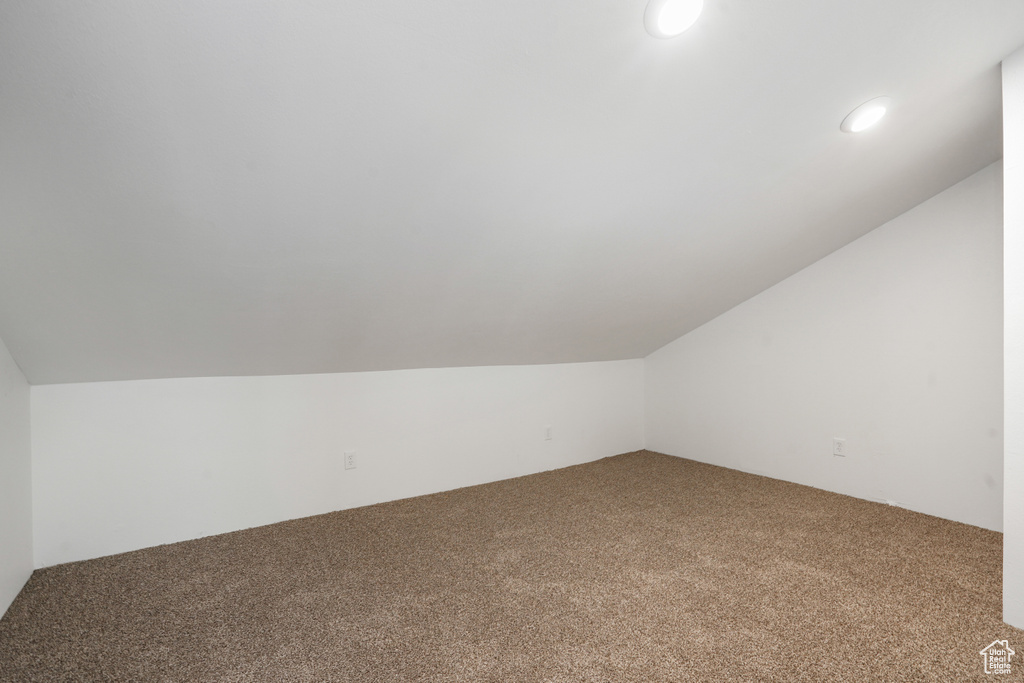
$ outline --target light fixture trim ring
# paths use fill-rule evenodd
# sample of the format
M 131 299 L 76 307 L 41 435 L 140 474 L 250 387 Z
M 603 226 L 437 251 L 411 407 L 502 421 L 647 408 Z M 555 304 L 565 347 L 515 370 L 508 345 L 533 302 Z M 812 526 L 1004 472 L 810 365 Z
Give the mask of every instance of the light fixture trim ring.
M 644 15 L 644 22 L 645 28 L 650 35 L 657 38 L 666 39 L 678 36 L 687 30 L 696 22 L 703 10 L 704 0 L 649 0 Z
M 880 96 L 864 102 L 849 113 L 842 122 L 840 127 L 843 132 L 856 133 L 869 129 L 878 123 L 887 113 L 892 102 L 891 98 L 887 96 Z

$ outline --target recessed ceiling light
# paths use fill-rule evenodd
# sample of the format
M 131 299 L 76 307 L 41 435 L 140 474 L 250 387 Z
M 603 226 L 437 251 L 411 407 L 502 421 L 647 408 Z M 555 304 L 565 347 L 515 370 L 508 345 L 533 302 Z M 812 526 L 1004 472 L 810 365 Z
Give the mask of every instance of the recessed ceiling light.
M 875 98 L 862 104 L 852 111 L 843 121 L 841 125 L 841 131 L 856 133 L 867 129 L 879 122 L 885 115 L 892 99 L 884 96 Z
M 649 0 L 645 13 L 644 20 L 646 30 L 653 36 L 659 38 L 671 38 L 684 32 L 695 23 L 703 8 L 703 0 Z

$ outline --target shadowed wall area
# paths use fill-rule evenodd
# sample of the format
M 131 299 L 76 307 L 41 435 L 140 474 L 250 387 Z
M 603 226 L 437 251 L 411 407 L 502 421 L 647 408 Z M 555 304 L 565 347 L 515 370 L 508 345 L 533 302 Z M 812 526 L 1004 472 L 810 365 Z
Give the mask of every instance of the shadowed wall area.
M 100 680 L 197 681 L 424 681 L 986 680 L 979 651 L 998 637 L 1024 653 L 1024 633 L 1001 622 L 1001 534 L 900 509 L 687 460 L 641 451 L 564 469 L 438 494 L 354 509 L 36 571 L 0 624 L 0 679 L 7 681 Z M 1014 660 L 1014 679 L 1024 664 Z

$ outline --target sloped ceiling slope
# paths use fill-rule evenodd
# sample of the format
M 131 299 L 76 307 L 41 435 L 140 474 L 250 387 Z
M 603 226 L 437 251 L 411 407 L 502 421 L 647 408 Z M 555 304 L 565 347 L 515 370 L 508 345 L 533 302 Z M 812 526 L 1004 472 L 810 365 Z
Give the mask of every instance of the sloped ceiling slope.
M 999 61 L 1024 42 L 1024 0 L 708 0 L 699 24 L 675 40 L 656 40 L 643 31 L 644 0 L 404 0 L 362 2 L 215 0 L 132 3 L 101 0 L 6 0 L 0 10 L 0 334 L 32 383 L 194 376 L 280 374 L 452 366 L 568 362 L 641 357 L 999 158 Z M 858 137 L 840 132 L 839 123 L 853 107 L 880 94 L 896 103 L 881 127 Z

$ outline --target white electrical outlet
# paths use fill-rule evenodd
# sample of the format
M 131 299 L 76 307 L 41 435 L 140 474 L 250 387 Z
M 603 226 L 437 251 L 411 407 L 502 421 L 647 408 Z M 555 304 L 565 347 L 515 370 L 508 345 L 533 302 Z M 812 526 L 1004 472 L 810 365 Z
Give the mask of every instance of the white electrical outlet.
M 355 451 L 345 451 L 344 454 L 344 469 L 348 470 L 356 468 L 356 455 Z
M 833 456 L 841 456 L 845 457 L 847 453 L 846 440 L 842 438 L 833 438 Z
M 551 440 L 553 439 L 552 432 L 552 427 L 549 425 L 545 427 L 545 440 Z

